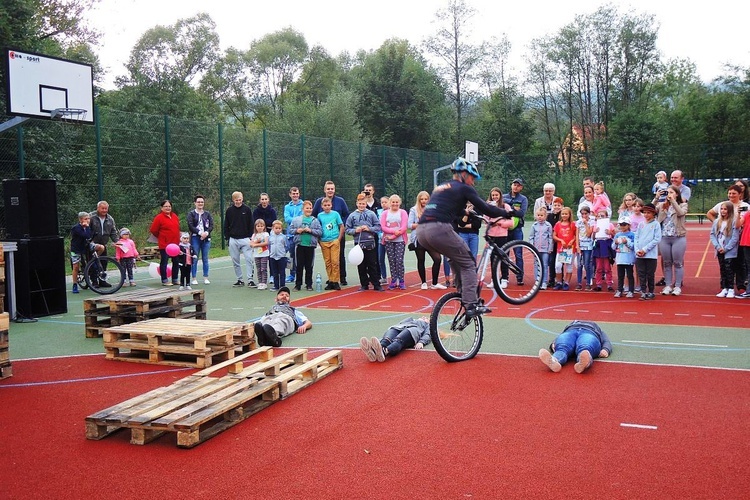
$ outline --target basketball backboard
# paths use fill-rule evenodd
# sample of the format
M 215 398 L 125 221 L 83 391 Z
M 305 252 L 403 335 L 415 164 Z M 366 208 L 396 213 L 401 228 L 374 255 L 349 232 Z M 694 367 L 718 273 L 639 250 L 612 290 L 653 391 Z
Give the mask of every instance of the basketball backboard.
M 473 162 L 477 162 L 479 158 L 478 155 L 478 143 L 476 142 L 465 140 L 465 154 L 464 158 L 468 160 Z
M 68 121 L 94 124 L 93 67 L 89 65 L 34 53 L 11 49 L 6 49 L 5 54 L 6 61 L 7 115 L 49 119 L 62 117 Z M 70 110 L 63 113 L 62 109 Z

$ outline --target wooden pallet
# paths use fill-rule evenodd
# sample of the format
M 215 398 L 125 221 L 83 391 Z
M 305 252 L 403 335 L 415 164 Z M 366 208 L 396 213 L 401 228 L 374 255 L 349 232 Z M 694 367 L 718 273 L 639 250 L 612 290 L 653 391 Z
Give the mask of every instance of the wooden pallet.
M 9 342 L 9 327 L 10 319 L 8 313 L 0 313 L 0 379 L 6 378 L 12 376 L 12 370 L 10 361 Z
M 106 353 L 106 359 L 203 368 L 211 366 L 214 362 L 228 360 L 234 357 L 237 349 L 246 351 L 256 346 L 252 324 L 241 322 L 217 321 L 171 318 L 158 318 L 103 329 L 103 342 Z
M 88 416 L 85 420 L 87 439 L 98 440 L 127 427 L 131 432 L 130 443 L 143 445 L 168 432 L 176 433 L 177 447 L 191 448 L 235 425 L 272 404 L 293 394 L 343 367 L 343 356 L 340 350 L 330 351 L 308 361 L 306 349 L 295 349 L 275 357 L 272 348 L 267 346 L 256 349 L 210 368 L 197 372 L 166 387 L 159 388 Z M 244 368 L 243 361 L 256 355 L 258 361 Z M 224 367 L 228 373 L 220 377 L 209 376 Z
M 94 338 L 102 336 L 104 329 L 116 326 L 162 317 L 187 319 L 192 318 L 206 320 L 205 290 L 178 290 L 173 287 L 168 289 L 162 288 L 144 288 L 134 289 L 109 295 L 85 299 L 83 303 L 85 326 L 85 334 L 87 338 Z

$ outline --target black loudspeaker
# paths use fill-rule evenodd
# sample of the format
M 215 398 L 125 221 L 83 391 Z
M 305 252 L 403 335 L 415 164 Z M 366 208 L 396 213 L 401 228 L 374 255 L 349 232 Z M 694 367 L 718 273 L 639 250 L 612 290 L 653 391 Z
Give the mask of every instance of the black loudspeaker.
M 47 238 L 59 236 L 57 195 L 56 188 L 56 179 L 23 179 L 13 180 L 5 179 L 3 183 L 4 202 L 6 225 L 6 237 L 10 240 L 32 238 Z
M 16 240 L 18 248 L 14 255 L 14 282 L 16 302 L 15 307 L 18 317 L 32 318 L 67 313 L 64 239 L 60 237 L 48 238 L 24 239 Z

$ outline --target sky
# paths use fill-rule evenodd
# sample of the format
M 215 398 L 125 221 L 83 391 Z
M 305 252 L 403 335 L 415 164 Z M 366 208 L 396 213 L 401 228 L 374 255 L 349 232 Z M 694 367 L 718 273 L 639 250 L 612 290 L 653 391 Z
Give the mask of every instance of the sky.
M 246 50 L 254 40 L 289 26 L 302 33 L 310 46 L 321 44 L 333 57 L 344 51 L 354 54 L 360 49 L 375 50 L 388 38 L 403 38 L 416 45 L 436 31 L 435 13 L 447 5 L 447 0 L 377 0 L 372 2 L 333 0 L 283 0 L 278 3 L 266 1 L 188 0 L 103 0 L 87 15 L 93 25 L 103 33 L 99 57 L 108 74 L 103 84 L 104 89 L 114 89 L 114 78 L 126 74 L 124 65 L 134 44 L 145 31 L 157 25 L 170 25 L 201 12 L 207 12 L 216 24 L 222 50 L 232 47 Z M 657 0 L 625 0 L 616 4 L 620 13 L 653 14 L 659 26 L 657 45 L 664 59 L 675 58 L 690 59 L 695 63 L 701 79 L 706 82 L 726 73 L 722 69 L 725 62 L 750 68 L 750 46 L 746 27 L 750 6 L 740 1 L 716 0 L 687 6 L 688 2 Z M 510 71 L 519 78 L 525 69 L 524 56 L 531 41 L 555 33 L 580 15 L 589 15 L 606 3 L 602 0 L 505 2 L 500 0 L 466 0 L 477 11 L 471 21 L 473 41 L 506 35 L 511 44 Z

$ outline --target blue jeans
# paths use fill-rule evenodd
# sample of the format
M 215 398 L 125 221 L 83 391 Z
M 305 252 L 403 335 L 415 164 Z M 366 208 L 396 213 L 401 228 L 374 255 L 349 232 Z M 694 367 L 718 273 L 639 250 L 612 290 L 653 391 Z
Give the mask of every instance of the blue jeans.
M 598 337 L 588 330 L 579 328 L 571 328 L 562 333 L 555 339 L 554 345 L 555 351 L 553 355 L 563 366 L 574 353 L 577 361 L 582 351 L 586 350 L 591 354 L 592 359 L 598 357 L 601 350 L 601 343 Z
M 192 263 L 192 277 L 196 278 L 198 266 L 198 258 L 202 258 L 203 268 L 203 277 L 206 278 L 209 276 L 209 252 L 211 244 L 209 237 L 203 240 L 197 235 L 193 235 L 191 238 L 191 247 L 196 251 L 196 256 Z
M 592 267 L 593 261 L 592 256 L 593 250 L 581 250 L 580 257 L 578 262 L 577 275 L 577 283 L 582 286 L 585 284 L 582 282 L 583 272 L 585 269 L 586 281 L 585 285 L 591 285 L 594 273 L 593 266 Z
M 478 251 L 479 237 L 477 233 L 468 233 L 458 232 L 459 236 L 464 240 L 468 247 L 475 260 L 477 259 Z
M 412 348 L 416 345 L 409 330 L 405 329 L 399 332 L 399 331 L 393 328 L 389 328 L 385 333 L 383 337 L 380 341 L 380 345 L 388 349 L 388 356 L 395 356 L 404 349 Z
M 377 244 L 378 254 L 378 260 L 380 272 L 380 276 L 383 280 L 387 278 L 386 257 L 386 246 L 381 244 Z

